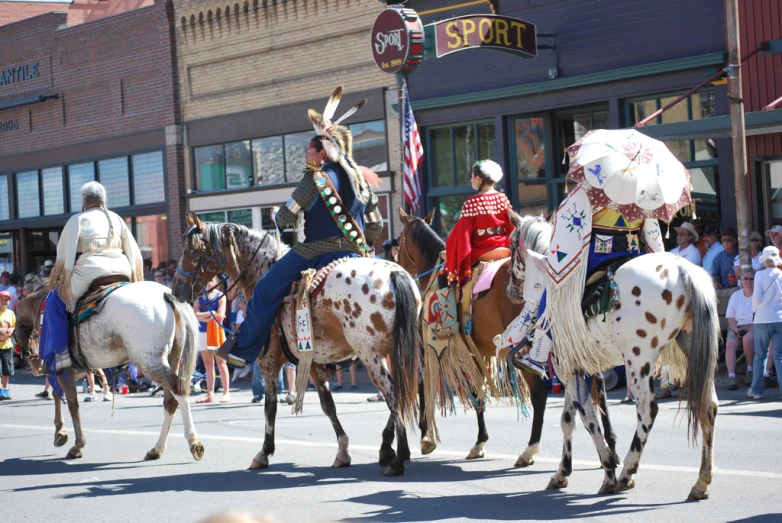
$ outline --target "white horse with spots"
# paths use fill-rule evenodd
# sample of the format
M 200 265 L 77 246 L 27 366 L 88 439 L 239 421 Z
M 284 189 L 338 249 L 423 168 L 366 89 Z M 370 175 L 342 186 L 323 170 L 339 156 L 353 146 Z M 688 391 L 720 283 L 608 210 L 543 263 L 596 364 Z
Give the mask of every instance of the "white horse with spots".
M 657 362 L 661 357 L 684 382 L 682 392 L 686 397 L 689 435 L 696 441 L 698 428 L 703 432 L 703 446 L 699 478 L 689 494 L 689 499 L 704 499 L 708 497 L 708 487 L 712 480 L 714 426 L 718 404 L 714 383 L 720 333 L 715 292 L 710 276 L 701 268 L 671 253 L 653 253 L 634 258 L 623 265 L 615 272 L 614 281 L 618 289 L 620 306 L 605 315 L 589 319 L 587 325 L 599 347 L 616 365 L 626 365 L 628 383 L 635 397 L 638 417 L 636 430 L 620 476 L 616 478 L 615 472 L 617 461 L 600 431 L 592 388 L 583 376 L 559 376 L 567 388 L 561 426 L 565 437 L 561 464 L 549 483 L 548 488 L 565 488 L 572 469 L 572 438 L 577 410 L 596 445 L 606 475 L 600 493 L 622 492 L 634 487 L 634 476 L 638 470 L 641 454 L 658 411 L 654 395 L 654 376 Z M 522 288 L 525 296 L 533 295 L 535 286 L 546 279 L 545 257 L 522 247 L 513 252 L 511 287 Z M 554 339 L 554 359 L 556 367 L 557 349 Z M 515 231 L 512 241 L 518 242 Z
M 197 360 L 198 324 L 192 307 L 174 300 L 168 288 L 153 282 L 138 282 L 118 288 L 107 297 L 100 313 L 89 318 L 80 325 L 79 334 L 82 360 L 89 369 L 113 368 L 132 362 L 150 378 L 164 388 L 164 421 L 158 442 L 146 455 L 145 460 L 159 459 L 166 449 L 168 435 L 178 406 L 182 409 L 185 436 L 194 459 L 201 460 L 205 449 L 196 434 L 189 403 L 190 381 Z M 48 290 L 40 290 L 27 298 L 35 307 L 26 306 L 20 314 L 17 338 L 25 356 L 30 360 L 36 375 L 42 374 L 37 348 L 37 311 Z M 75 445 L 68 451 L 67 458 L 80 458 L 86 442 L 81 426 L 76 381 L 85 374 L 69 366 L 58 373 L 58 380 L 66 396 L 76 438 Z M 55 446 L 62 446 L 69 440 L 63 421 L 60 399 L 55 396 Z

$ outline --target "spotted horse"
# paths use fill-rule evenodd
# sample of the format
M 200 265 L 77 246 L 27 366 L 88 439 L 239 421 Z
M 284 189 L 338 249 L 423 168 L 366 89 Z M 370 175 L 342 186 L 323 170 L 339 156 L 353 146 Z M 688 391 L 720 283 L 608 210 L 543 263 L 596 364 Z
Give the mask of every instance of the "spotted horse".
M 686 399 L 689 437 L 696 443 L 698 431 L 702 433 L 701 465 L 698 479 L 690 492 L 688 500 L 708 499 L 708 489 L 713 477 L 713 449 L 715 422 L 718 405 L 714 381 L 720 335 L 715 293 L 710 276 L 706 271 L 673 254 L 661 252 L 643 255 L 632 259 L 615 271 L 614 281 L 618 290 L 619 304 L 613 311 L 588 320 L 587 325 L 599 348 L 616 365 L 625 365 L 630 387 L 636 399 L 637 421 L 636 429 L 620 475 L 616 477 L 615 471 L 617 464 L 597 425 L 597 412 L 584 378 L 580 376 L 559 376 L 565 386 L 566 394 L 561 423 L 564 439 L 562 458 L 558 469 L 551 479 L 548 488 L 566 488 L 572 469 L 572 437 L 577 411 L 590 434 L 599 453 L 605 476 L 599 494 L 625 491 L 634 488 L 642 452 L 659 410 L 654 397 L 654 375 L 658 360 L 665 363 L 684 380 L 683 395 Z M 515 231 L 510 241 L 519 247 L 513 252 L 513 271 L 511 285 L 528 293 L 545 276 L 545 256 L 524 248 Z M 557 347 L 554 339 L 554 363 L 557 368 Z
M 338 449 L 333 468 L 349 466 L 348 438 L 338 419 L 328 380 L 331 373 L 328 364 L 356 358 L 363 363 L 373 384 L 383 393 L 390 412 L 388 423 L 382 433 L 379 464 L 386 468 L 384 475 L 391 476 L 401 475 L 410 456 L 405 426 L 417 416 L 418 355 L 420 351 L 420 336 L 418 329 L 419 296 L 413 280 L 399 265 L 372 258 L 348 258 L 331 270 L 311 308 L 314 353 L 310 375 L 316 386 L 322 410 L 329 418 L 337 435 Z M 189 229 L 185 235 L 179 270 L 172 284 L 173 293 L 179 300 L 190 301 L 219 273 L 227 274 L 245 296 L 252 296 L 255 285 L 277 259 L 277 241 L 272 233 L 255 231 L 236 224 L 202 223 L 194 213 L 187 213 Z M 262 448 L 252 461 L 251 469 L 267 468 L 275 447 L 274 441 L 279 371 L 287 359 L 297 360 L 298 355 L 291 300 L 286 300 L 282 305 L 268 342 L 258 361 L 265 383 L 265 436 Z M 384 360 L 388 355 L 391 361 L 390 371 Z M 396 453 L 392 447 L 395 435 L 397 440 Z

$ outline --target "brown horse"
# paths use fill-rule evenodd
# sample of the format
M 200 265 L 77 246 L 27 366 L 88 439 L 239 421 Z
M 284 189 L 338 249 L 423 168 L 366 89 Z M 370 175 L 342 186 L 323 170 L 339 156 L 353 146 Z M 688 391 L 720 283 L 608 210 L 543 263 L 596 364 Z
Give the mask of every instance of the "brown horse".
M 327 278 L 319 295 L 312 303 L 313 337 L 313 357 L 310 375 L 315 383 L 323 411 L 329 417 L 336 432 L 339 448 L 333 467 L 349 466 L 351 461 L 348 451 L 348 438 L 340 424 L 329 388 L 327 364 L 358 358 L 365 366 L 371 380 L 383 393 L 391 413 L 383 435 L 379 463 L 386 468 L 385 475 L 401 475 L 410 455 L 404 423 L 413 419 L 417 408 L 418 356 L 421 344 L 418 323 L 420 301 L 415 283 L 407 273 L 395 264 L 371 258 L 351 258 L 336 266 Z M 186 234 L 178 272 L 172 284 L 174 294 L 181 300 L 192 300 L 218 273 L 227 273 L 247 299 L 252 297 L 255 285 L 277 259 L 277 242 L 271 233 L 262 233 L 234 224 L 203 224 L 194 213 L 188 213 L 189 230 Z M 279 371 L 287 358 L 295 362 L 299 356 L 292 319 L 292 304 L 286 300 L 281 307 L 267 344 L 258 361 L 265 383 L 266 432 L 262 449 L 254 458 L 250 468 L 266 468 L 273 453 Z M 385 356 L 391 356 L 392 368 L 390 373 L 384 362 Z M 391 446 L 396 432 L 397 453 Z
M 482 356 L 487 359 L 496 356 L 495 336 L 502 333 L 505 329 L 518 315 L 522 308 L 521 300 L 512 301 L 508 296 L 510 277 L 508 259 L 497 273 L 489 291 L 473 302 L 473 329 L 471 337 Z M 401 208 L 399 212 L 403 225 L 403 229 L 399 237 L 399 263 L 414 276 L 419 275 L 425 276 L 434 269 L 438 261 L 441 251 L 445 249 L 445 242 L 430 228 L 433 212 L 423 219 L 407 215 Z M 534 455 L 540 451 L 540 442 L 548 393 L 547 388 L 540 377 L 528 372 L 522 372 L 523 377 L 528 386 L 533 410 L 532 431 L 528 446 L 519 457 L 514 465 L 524 467 L 534 463 Z M 468 455 L 467 459 L 483 458 L 484 452 L 483 448 L 488 439 L 484 418 L 483 406 L 476 408 L 478 423 L 478 440 Z M 429 436 L 422 438 L 421 447 L 424 454 L 432 452 L 436 445 Z M 423 436 L 426 424 L 424 419 L 425 411 L 422 405 L 421 412 L 422 419 L 419 423 Z M 537 245 L 536 238 L 529 238 L 525 244 L 531 246 Z

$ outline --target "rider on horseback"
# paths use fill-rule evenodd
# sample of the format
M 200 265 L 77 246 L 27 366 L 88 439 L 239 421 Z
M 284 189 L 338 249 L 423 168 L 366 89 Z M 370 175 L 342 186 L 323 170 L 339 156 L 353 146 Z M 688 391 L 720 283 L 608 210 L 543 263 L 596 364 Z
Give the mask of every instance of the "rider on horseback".
M 495 185 L 503 178 L 502 166 L 491 160 L 482 160 L 475 163 L 471 172 L 471 186 L 479 193 L 466 199 L 459 219 L 448 237 L 446 245 L 446 258 L 444 268 L 439 277 L 437 297 L 443 312 L 437 331 L 440 336 L 453 334 L 458 328 L 457 304 L 459 300 L 459 286 L 472 278 L 472 269 L 474 265 L 495 253 L 500 257 L 510 257 L 509 238 L 514 229 L 508 211 L 512 208 L 506 196 L 495 189 Z
M 372 246 L 382 230 L 383 222 L 377 207 L 377 198 L 364 178 L 370 176 L 352 160 L 352 135 L 348 128 L 338 124 L 363 106 L 366 100 L 362 101 L 335 122 L 331 121 L 342 94 L 341 85 L 333 93 L 322 115 L 310 108 L 308 115 L 314 126 L 317 136 L 310 142 L 306 158 L 307 164 L 304 175 L 287 204 L 272 215 L 280 230 L 296 228 L 298 242 L 258 281 L 247 307 L 246 318 L 238 333 L 229 337 L 215 354 L 239 367 L 257 358 L 266 342 L 280 306 L 292 283 L 301 277 L 302 270 L 321 268 L 340 258 L 370 256 Z
M 87 292 L 96 280 L 108 277 L 134 282 L 143 280 L 143 264 L 141 252 L 134 238 L 123 219 L 106 207 L 106 190 L 100 183 L 92 181 L 85 184 L 81 190 L 83 206 L 83 211 L 72 216 L 64 227 L 57 246 L 57 258 L 48 282 L 51 291 L 46 299 L 41 331 L 39 355 L 55 391 L 59 390 L 55 376 L 57 370 L 70 366 L 69 350 L 69 312 L 73 313 L 79 299 Z

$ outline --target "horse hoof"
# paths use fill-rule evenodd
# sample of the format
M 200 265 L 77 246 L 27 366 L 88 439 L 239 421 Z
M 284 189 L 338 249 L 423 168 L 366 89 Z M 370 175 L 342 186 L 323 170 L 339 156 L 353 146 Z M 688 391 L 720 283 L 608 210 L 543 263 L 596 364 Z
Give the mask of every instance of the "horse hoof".
M 190 451 L 196 461 L 200 461 L 203 457 L 205 450 L 203 444 L 199 441 L 197 441 L 190 446 Z
M 689 501 L 697 501 L 704 500 L 709 498 L 709 492 L 710 491 L 706 490 L 702 492 L 693 487 L 687 499 Z
M 348 461 L 343 461 L 338 458 L 337 457 L 332 465 L 332 468 L 344 468 L 348 467 L 352 464 L 351 463 L 348 459 Z
M 391 477 L 400 476 L 404 474 L 404 463 L 400 460 L 394 459 L 388 466 L 382 475 L 386 477 Z
M 82 453 L 81 449 L 71 448 L 66 456 L 66 459 L 77 459 L 82 458 Z
M 527 467 L 533 465 L 535 462 L 534 458 L 530 458 L 529 460 L 525 459 L 523 456 L 519 456 L 519 457 L 513 466 L 522 468 Z
M 633 489 L 635 485 L 634 478 L 629 480 L 620 480 L 615 489 L 615 493 L 619 493 Z
M 603 485 L 599 491 L 598 490 L 598 495 L 611 495 L 616 493 L 616 485 L 614 484 L 603 484 Z
M 392 449 L 381 449 L 379 456 L 379 466 L 384 467 L 389 467 L 393 461 L 396 457 L 395 451 Z
M 268 457 L 261 458 L 263 459 L 254 458 L 248 470 L 267 469 L 269 466 Z
M 144 458 L 145 461 L 156 460 L 161 458 L 163 452 L 159 452 L 157 449 L 153 448 L 147 452 Z
M 473 448 L 467 456 L 466 459 L 469 460 L 477 459 L 482 458 L 485 456 L 483 449 L 477 451 Z
M 430 454 L 437 448 L 437 444 L 434 441 L 427 439 L 421 441 L 421 453 L 424 455 Z
M 60 433 L 55 435 L 54 442 L 54 446 L 57 447 L 61 447 L 65 445 L 67 443 L 68 439 L 68 435 L 64 433 Z
M 561 480 L 555 479 L 557 478 L 552 478 L 546 488 L 549 489 L 562 489 L 567 487 L 568 485 L 568 479 L 564 478 Z

